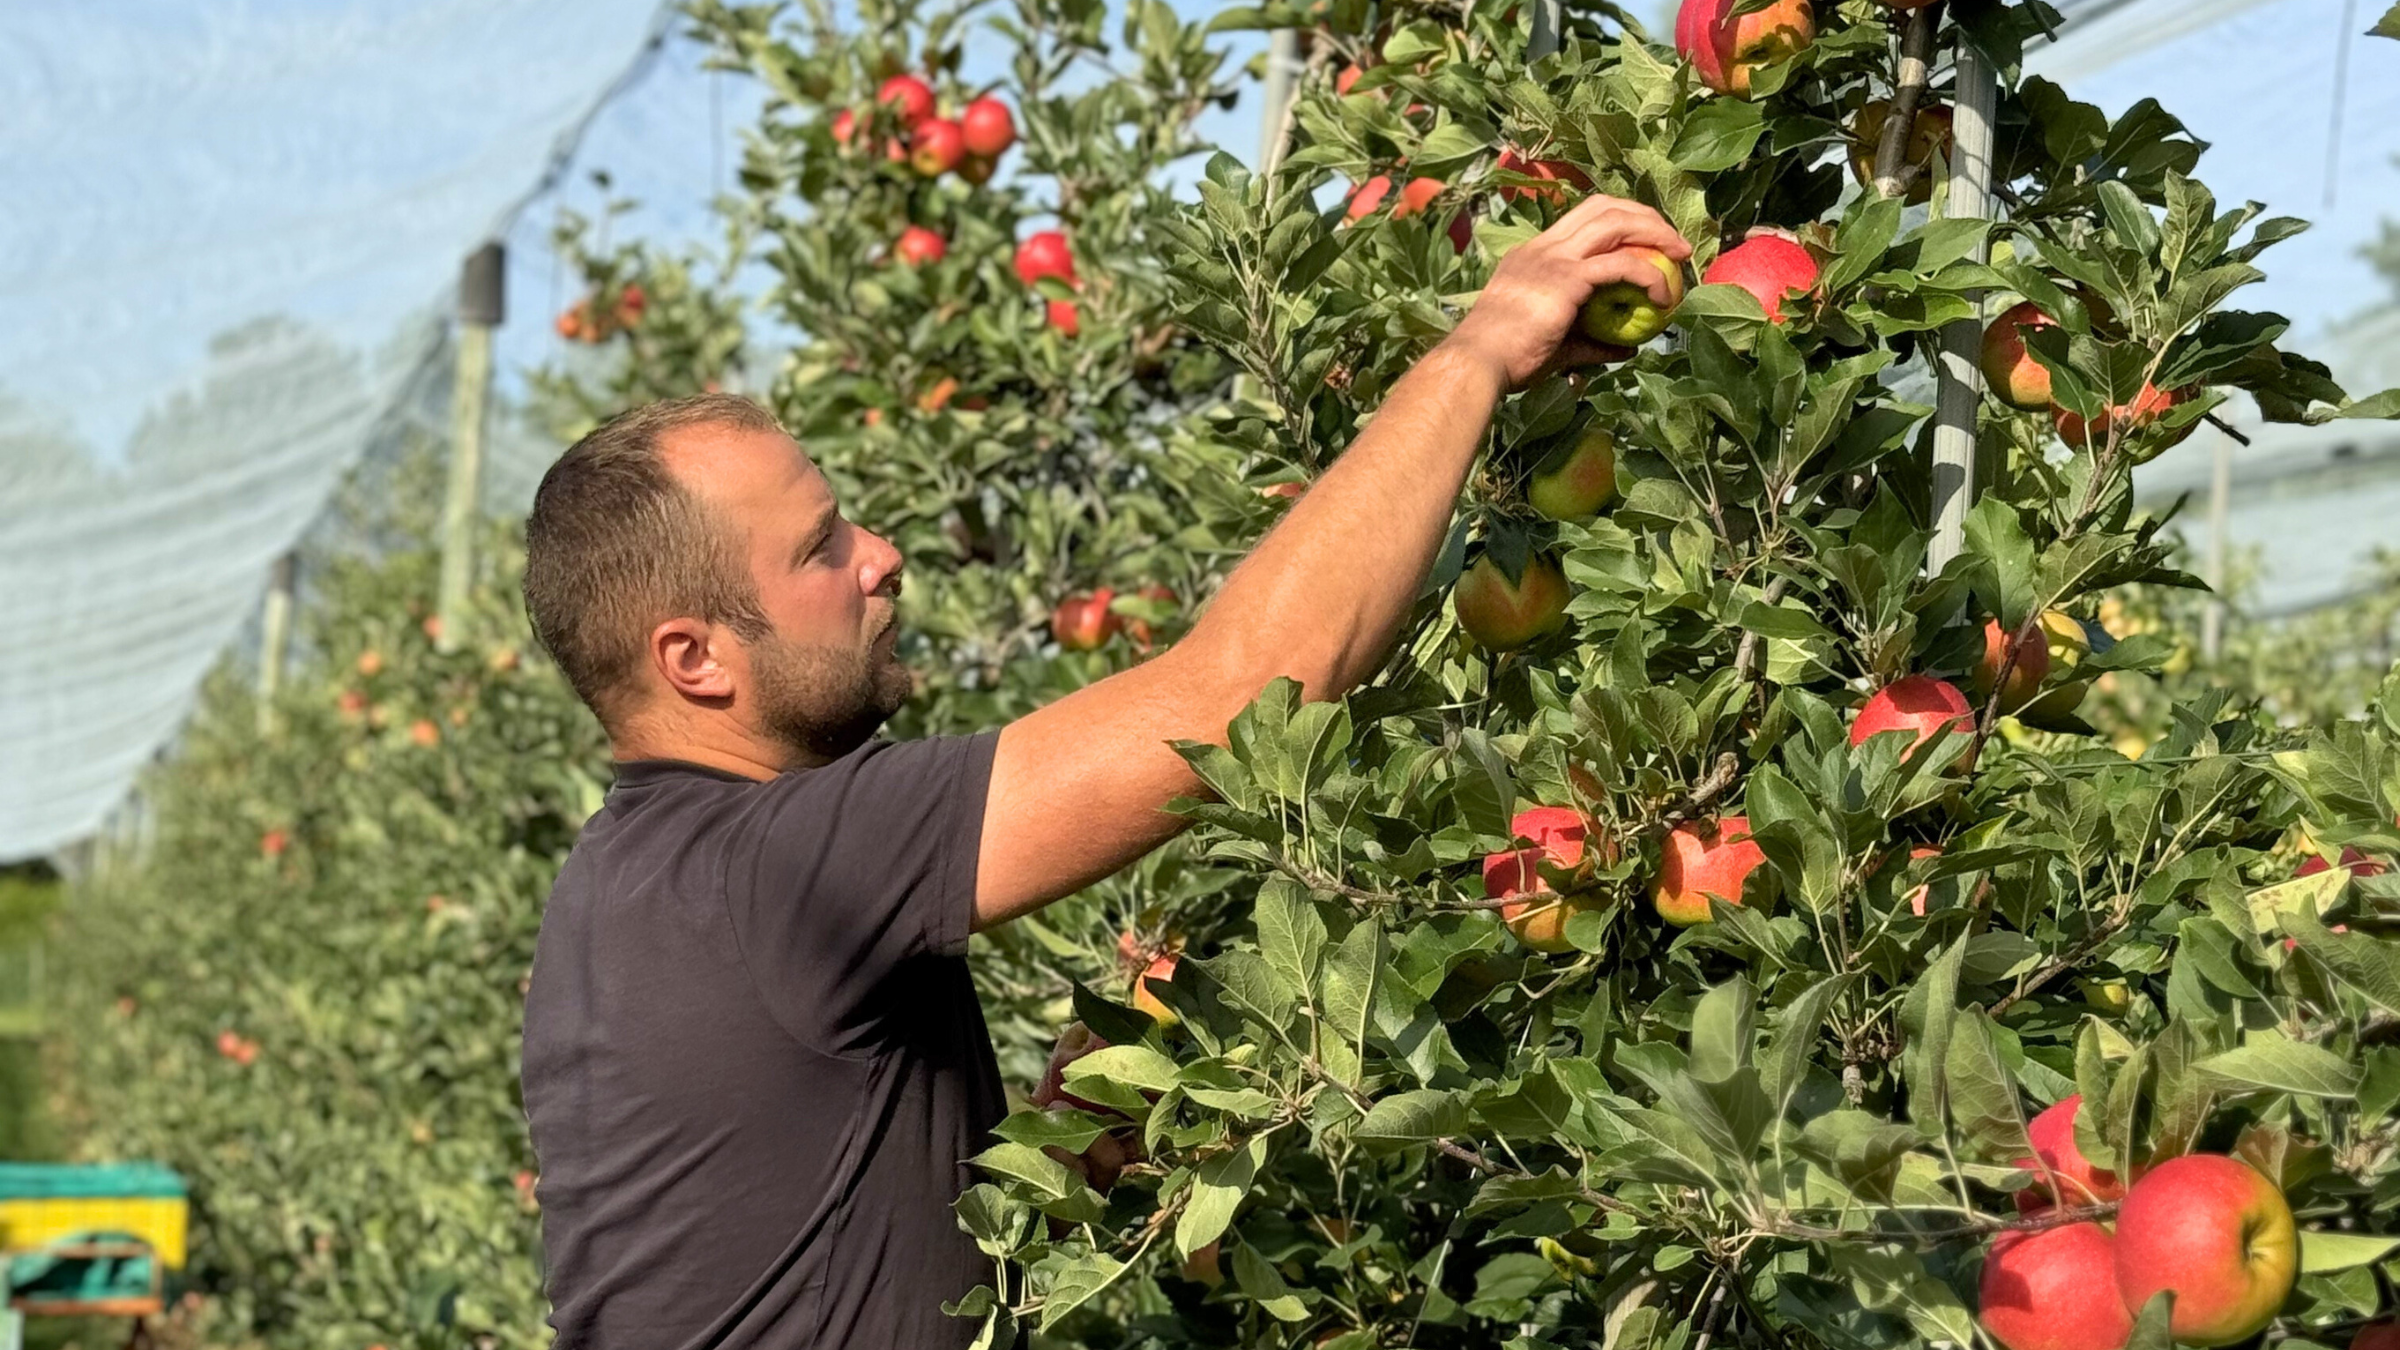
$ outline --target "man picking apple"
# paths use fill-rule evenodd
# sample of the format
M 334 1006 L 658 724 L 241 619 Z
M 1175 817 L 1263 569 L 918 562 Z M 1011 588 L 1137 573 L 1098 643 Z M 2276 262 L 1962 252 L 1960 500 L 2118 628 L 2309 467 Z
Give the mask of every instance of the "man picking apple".
M 1223 739 L 1228 721 L 1274 678 L 1291 676 L 1316 700 L 1339 698 L 1379 669 L 1431 567 L 1499 397 L 1555 369 L 1621 356 L 1574 333 L 1587 298 L 1622 282 L 1667 306 L 1689 247 L 1655 211 L 1595 196 L 1504 259 L 1470 314 L 1393 389 L 1370 427 L 1241 563 L 1186 638 L 1149 660 L 990 733 L 898 743 L 874 738 L 913 684 L 893 650 L 904 562 L 889 542 L 844 518 L 823 474 L 765 411 L 726 395 L 677 400 L 628 411 L 574 445 L 545 475 L 527 526 L 526 603 L 538 636 L 610 737 L 618 778 L 563 866 L 545 912 L 525 1008 L 522 1094 L 539 1160 L 547 1290 L 561 1350 L 965 1346 L 976 1326 L 940 1311 L 990 1273 L 949 1209 L 1006 1103 L 964 958 L 968 934 L 1028 913 L 1126 866 L 1182 828 L 1165 803 L 1203 789 L 1169 741 Z

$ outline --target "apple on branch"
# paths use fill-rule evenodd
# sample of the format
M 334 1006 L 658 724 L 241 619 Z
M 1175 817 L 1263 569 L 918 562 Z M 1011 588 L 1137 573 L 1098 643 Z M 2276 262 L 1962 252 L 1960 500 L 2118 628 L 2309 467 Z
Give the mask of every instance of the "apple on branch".
M 2004 683 L 1999 681 L 2000 668 L 2007 654 L 2007 645 L 2011 634 L 1995 618 L 1985 625 L 1983 654 L 1969 676 L 1977 700 L 1989 700 L 1996 682 L 2002 684 L 2001 711 L 2011 713 L 2023 707 L 2034 698 L 2050 671 L 2051 653 L 2046 637 L 2040 633 L 2019 644 L 2015 659 Z
M 1652 899 L 1660 918 L 1679 928 L 1712 922 L 1711 899 L 1740 906 L 1747 877 L 1766 861 L 1763 850 L 1751 837 L 1748 817 L 1733 815 L 1710 821 L 1686 823 L 1675 828 L 1664 840 Z
M 1676 44 L 1679 53 L 1692 63 L 1702 83 L 1718 93 L 1750 98 L 1756 73 L 1768 65 L 1791 59 L 1810 48 L 1818 33 L 1811 0 L 1773 0 L 1764 7 L 1737 15 L 1742 0 L 1684 0 L 1677 17 Z
M 2082 1101 L 2081 1095 L 2075 1093 L 2038 1114 L 2027 1126 L 2027 1138 L 2035 1156 L 2018 1160 L 2016 1167 L 2036 1173 L 2036 1184 L 2016 1193 L 2019 1211 L 2034 1212 L 2058 1203 L 2078 1207 L 2117 1201 L 2125 1194 L 2125 1186 L 2116 1173 L 2095 1167 L 2081 1152 L 2075 1137 L 2075 1125 Z
M 1482 868 L 1486 898 L 1512 901 L 1498 911 L 1510 933 L 1531 950 L 1554 954 L 1574 950 L 1564 931 L 1569 917 L 1591 907 L 1593 902 L 1579 894 L 1592 875 L 1595 859 L 1615 860 L 1615 844 L 1578 810 L 1561 807 L 1537 807 L 1517 814 L 1511 821 L 1511 836 L 1533 846 L 1487 856 Z M 1541 873 L 1544 865 L 1566 877 L 1556 884 Z
M 1594 425 L 1565 448 L 1553 453 L 1536 468 L 1527 490 L 1527 501 L 1539 514 L 1554 521 L 1579 523 L 1592 520 L 1616 494 L 1615 437 L 1606 429 Z
M 1563 627 L 1571 587 L 1556 559 L 1540 552 L 1528 558 L 1519 575 L 1511 579 L 1488 552 L 1467 569 L 1454 588 L 1453 600 L 1461 626 L 1475 642 L 1490 651 L 1507 651 L 1520 648 Z
M 1739 286 L 1755 297 L 1771 321 L 1779 324 L 1786 321 L 1783 305 L 1787 296 L 1812 294 L 1820 280 L 1821 268 L 1815 256 L 1801 244 L 1774 234 L 1761 234 L 1719 255 L 1703 273 L 1703 283 Z
M 1987 1253 L 1979 1285 L 1979 1321 L 2006 1350 L 2122 1350 L 2131 1335 L 2133 1320 L 2120 1291 L 2115 1269 L 2117 1242 L 2098 1223 L 2085 1221 L 2042 1230 L 2003 1232 L 1994 1239 Z
M 1852 746 L 1862 746 L 1878 734 L 1903 730 L 1914 734 L 1907 751 L 1913 752 L 1946 726 L 1965 733 L 1973 730 L 1974 716 L 1964 694 L 1949 682 L 1918 674 L 1893 682 L 1870 698 L 1853 723 L 1849 736 Z
M 1920 205 L 1929 201 L 1941 166 L 1948 160 L 1954 139 L 1954 120 L 1951 108 L 1933 102 L 1919 106 L 1906 140 L 1902 164 L 1918 170 L 1907 189 L 1905 201 Z M 1876 99 L 1864 105 L 1850 123 L 1850 160 L 1854 175 L 1861 186 L 1872 186 L 1884 130 L 1895 109 L 1890 100 Z
M 2271 1321 L 2290 1293 L 2298 1271 L 2299 1245 L 2295 1218 L 2278 1186 L 2247 1163 L 2220 1155 L 2193 1154 L 2160 1163 L 2134 1182 L 2119 1208 L 2114 1266 L 2127 1310 L 2136 1312 L 2161 1291 L 2175 1293 L 2169 1331 L 2178 1343 L 2202 1347 L 2226 1346 L 2251 1338 Z
M 970 102 L 959 119 L 965 151 L 971 156 L 994 160 L 1014 144 L 1017 132 L 1009 106 L 995 97 L 985 96 Z

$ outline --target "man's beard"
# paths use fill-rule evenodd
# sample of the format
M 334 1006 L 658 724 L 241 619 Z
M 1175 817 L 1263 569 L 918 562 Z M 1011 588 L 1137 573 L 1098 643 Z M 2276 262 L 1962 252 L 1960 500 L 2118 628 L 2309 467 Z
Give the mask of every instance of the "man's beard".
M 795 644 L 772 635 L 750 647 L 750 664 L 762 730 L 803 760 L 833 760 L 863 745 L 903 705 L 914 690 L 910 671 L 895 658 L 878 657 L 874 640 L 861 649 Z

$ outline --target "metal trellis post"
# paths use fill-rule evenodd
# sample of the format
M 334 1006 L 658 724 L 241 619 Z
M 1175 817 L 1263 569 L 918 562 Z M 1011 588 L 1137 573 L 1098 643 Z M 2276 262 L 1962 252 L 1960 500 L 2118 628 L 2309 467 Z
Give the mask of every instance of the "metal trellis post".
M 1934 532 L 1927 565 L 1936 574 L 1963 551 L 1964 522 L 1973 503 L 1978 413 L 1985 385 L 1978 359 L 1983 329 L 1980 313 L 1944 326 L 1942 333 L 1931 483 Z M 1993 219 L 1991 184 L 1993 176 L 1994 120 L 1998 94 L 1995 74 L 1983 55 L 1962 35 L 1958 45 L 1955 74 L 1954 141 L 1945 217 Z M 1988 244 L 1978 243 L 1973 255 L 1976 262 L 1988 261 Z M 1980 312 L 1981 294 L 1971 295 Z
M 288 551 L 278 557 L 272 565 L 261 618 L 261 634 L 257 683 L 259 727 L 263 734 L 272 724 L 271 707 L 279 689 L 287 652 L 293 610 L 296 575 L 296 557 Z
M 466 258 L 460 281 L 456 370 L 452 396 L 452 423 L 437 609 L 441 650 L 453 650 L 457 645 L 473 575 L 473 546 L 480 494 L 480 470 L 491 380 L 493 331 L 504 319 L 504 250 L 498 242 L 488 242 Z

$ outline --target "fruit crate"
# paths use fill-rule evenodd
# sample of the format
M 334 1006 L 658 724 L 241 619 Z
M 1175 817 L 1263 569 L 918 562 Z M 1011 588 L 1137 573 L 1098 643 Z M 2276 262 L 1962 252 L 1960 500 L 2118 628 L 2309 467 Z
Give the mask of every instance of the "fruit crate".
M 188 1220 L 188 1193 L 183 1179 L 170 1168 L 151 1163 L 68 1164 L 0 1163 L 0 1251 L 12 1255 L 41 1251 L 59 1243 L 98 1232 L 127 1235 L 149 1245 L 166 1270 L 180 1270 L 185 1263 Z

